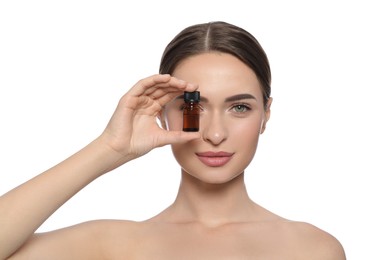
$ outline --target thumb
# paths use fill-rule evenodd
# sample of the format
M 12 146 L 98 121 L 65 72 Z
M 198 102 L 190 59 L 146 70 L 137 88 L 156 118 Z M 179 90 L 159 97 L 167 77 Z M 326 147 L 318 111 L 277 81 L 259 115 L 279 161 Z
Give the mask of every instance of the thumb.
M 193 132 L 175 131 L 168 131 L 163 135 L 161 137 L 159 141 L 158 139 L 158 146 L 163 146 L 169 144 L 176 144 L 183 143 L 197 139 L 199 139 L 201 136 L 202 135 L 198 132 Z

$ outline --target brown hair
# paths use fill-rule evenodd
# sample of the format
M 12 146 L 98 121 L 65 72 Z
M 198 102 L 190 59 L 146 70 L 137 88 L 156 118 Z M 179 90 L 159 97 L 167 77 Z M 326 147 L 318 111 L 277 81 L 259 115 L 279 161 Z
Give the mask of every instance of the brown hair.
M 159 73 L 164 74 L 172 74 L 179 63 L 186 58 L 195 55 L 214 51 L 231 54 L 239 59 L 253 70 L 261 84 L 264 102 L 264 106 L 266 106 L 271 93 L 271 74 L 269 62 L 266 54 L 261 46 L 254 36 L 245 30 L 234 25 L 225 22 L 217 21 L 214 22 L 199 24 L 188 27 L 181 31 L 167 46 L 161 58 Z

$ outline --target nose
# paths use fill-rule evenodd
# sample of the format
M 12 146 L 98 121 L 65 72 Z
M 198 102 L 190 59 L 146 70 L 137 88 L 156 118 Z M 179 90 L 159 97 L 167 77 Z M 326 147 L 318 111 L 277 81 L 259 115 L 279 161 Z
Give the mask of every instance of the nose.
M 200 125 L 201 123 L 202 136 L 203 140 L 210 143 L 215 146 L 219 145 L 227 139 L 228 135 L 228 131 L 223 117 L 217 112 L 210 115 L 204 115 L 201 120 Z

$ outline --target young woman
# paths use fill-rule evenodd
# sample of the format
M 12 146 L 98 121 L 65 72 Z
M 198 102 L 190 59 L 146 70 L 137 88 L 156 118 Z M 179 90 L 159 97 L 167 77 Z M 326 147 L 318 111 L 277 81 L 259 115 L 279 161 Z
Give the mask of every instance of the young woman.
M 265 130 L 269 119 L 272 99 L 270 95 L 270 67 L 265 53 L 254 37 L 243 29 L 224 22 L 214 22 L 190 26 L 178 34 L 167 47 L 161 60 L 160 73 L 138 81 L 121 99 L 104 132 L 84 148 L 59 164 L 7 193 L 0 198 L 0 259 L 221 259 L 297 259 L 328 260 L 346 259 L 341 244 L 331 235 L 309 224 L 290 221 L 272 213 L 258 205 L 249 198 L 244 181 L 244 172 L 255 154 L 259 137 Z M 145 221 L 138 222 L 109 220 L 92 221 L 55 231 L 34 235 L 35 230 L 59 207 L 84 187 L 104 174 L 147 153 L 154 148 L 169 144 L 181 170 L 181 182 L 175 202 L 161 213 Z M 200 90 L 200 132 L 182 132 L 182 92 Z M 156 118 L 160 119 L 162 128 L 156 123 Z

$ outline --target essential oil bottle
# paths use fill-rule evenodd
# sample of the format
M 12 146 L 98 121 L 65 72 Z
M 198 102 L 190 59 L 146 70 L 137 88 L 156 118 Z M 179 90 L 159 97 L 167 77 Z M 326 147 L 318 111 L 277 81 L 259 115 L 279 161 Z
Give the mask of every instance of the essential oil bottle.
M 199 121 L 200 109 L 199 105 L 200 99 L 200 93 L 199 91 L 195 91 L 193 92 L 184 92 L 184 99 L 185 105 L 183 111 L 183 131 L 190 132 L 195 132 L 199 131 Z

